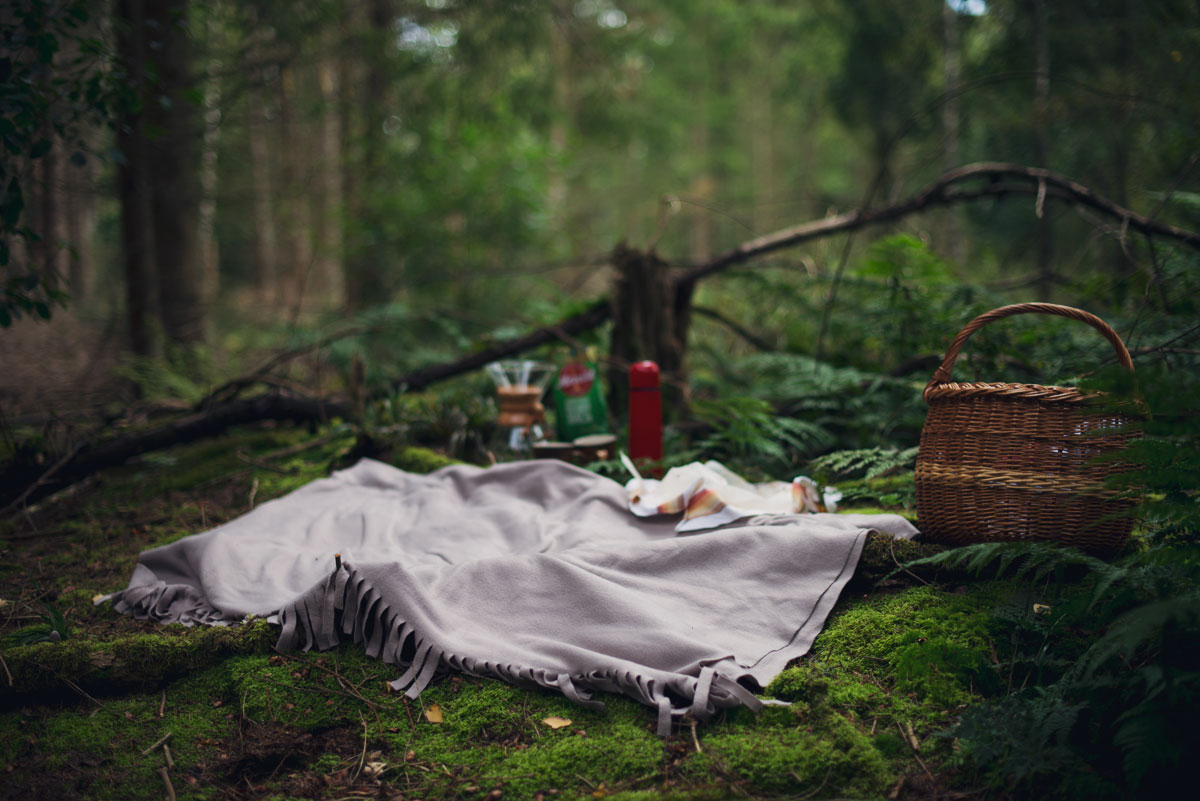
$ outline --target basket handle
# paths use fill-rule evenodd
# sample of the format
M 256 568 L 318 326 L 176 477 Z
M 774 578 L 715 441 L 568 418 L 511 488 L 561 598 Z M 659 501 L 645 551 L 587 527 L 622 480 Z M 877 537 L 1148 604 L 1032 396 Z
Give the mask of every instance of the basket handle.
M 952 341 L 939 368 L 935 372 L 925 390 L 925 396 L 935 386 L 950 382 L 952 369 L 959 354 L 966 342 L 978 329 L 993 321 L 1018 314 L 1031 313 L 1051 314 L 1083 322 L 1093 327 L 1112 344 L 1121 365 L 1132 371 L 1133 364 L 1128 350 L 1118 334 L 1100 318 L 1088 312 L 1072 307 L 1047 303 L 1033 302 L 1003 306 L 980 315 L 966 325 Z

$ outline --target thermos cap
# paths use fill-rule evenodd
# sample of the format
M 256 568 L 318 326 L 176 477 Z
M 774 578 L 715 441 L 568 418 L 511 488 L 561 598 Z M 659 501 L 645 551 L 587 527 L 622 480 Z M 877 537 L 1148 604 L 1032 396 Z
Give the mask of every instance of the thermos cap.
M 658 388 L 660 383 L 660 373 L 658 365 L 652 361 L 641 361 L 632 365 L 630 369 L 630 388 L 635 389 L 645 389 Z

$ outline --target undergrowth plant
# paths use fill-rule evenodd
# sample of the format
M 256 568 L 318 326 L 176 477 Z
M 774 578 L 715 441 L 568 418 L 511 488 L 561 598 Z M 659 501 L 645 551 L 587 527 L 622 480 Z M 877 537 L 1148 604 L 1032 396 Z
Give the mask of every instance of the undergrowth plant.
M 771 405 L 764 400 L 748 397 L 732 397 L 719 400 L 695 400 L 692 409 L 698 419 L 712 426 L 711 431 L 697 443 L 697 450 L 706 457 L 718 459 L 735 470 L 757 477 L 781 476 L 794 468 L 801 458 L 826 448 L 834 441 L 831 433 L 817 423 L 775 414 Z
M 1092 383 L 1115 391 L 1117 400 L 1128 411 L 1136 400 L 1146 412 L 1140 437 L 1118 457 L 1141 467 L 1113 479 L 1113 483 L 1141 493 L 1141 528 L 1123 554 L 1111 562 L 1051 543 L 985 543 L 960 548 L 910 563 L 1015 579 L 1014 590 L 994 613 L 1009 635 L 1009 643 L 998 642 L 1004 693 L 968 709 L 951 735 L 958 739 L 963 768 L 1020 797 L 1159 798 L 1187 785 L 1200 750 L 1193 712 L 1200 700 L 1200 422 L 1195 401 L 1200 384 L 1192 363 L 1139 369 L 1138 383 L 1115 386 L 1111 376 Z

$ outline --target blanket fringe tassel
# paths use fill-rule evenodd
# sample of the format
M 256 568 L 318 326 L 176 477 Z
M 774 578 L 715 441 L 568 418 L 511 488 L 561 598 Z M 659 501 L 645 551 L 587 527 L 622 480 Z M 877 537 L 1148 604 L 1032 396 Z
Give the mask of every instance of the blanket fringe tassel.
M 277 614 L 282 629 L 277 645 L 279 649 L 327 650 L 346 638 L 363 645 L 367 654 L 406 671 L 389 685 L 414 700 L 426 688 L 439 668 L 453 669 L 473 676 L 497 678 L 520 686 L 537 686 L 557 691 L 585 708 L 602 709 L 604 705 L 593 697 L 597 690 L 626 694 L 658 711 L 657 733 L 666 738 L 671 732 L 673 719 L 688 715 L 701 721 L 711 718 L 718 709 L 744 705 L 757 711 L 764 703 L 736 681 L 737 668 L 730 659 L 703 666 L 696 676 L 661 671 L 639 672 L 616 670 L 602 670 L 576 674 L 488 661 L 446 651 L 424 632 L 418 631 L 383 600 L 379 592 L 351 565 L 343 561 L 327 579 Z M 684 701 L 674 705 L 671 699 Z

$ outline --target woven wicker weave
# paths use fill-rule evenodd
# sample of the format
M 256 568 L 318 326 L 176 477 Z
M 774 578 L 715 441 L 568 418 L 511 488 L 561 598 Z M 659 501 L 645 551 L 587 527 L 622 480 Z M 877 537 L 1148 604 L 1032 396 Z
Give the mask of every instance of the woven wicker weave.
M 990 322 L 1016 314 L 1045 312 L 1090 324 L 1112 344 L 1122 365 L 1132 370 L 1130 355 L 1117 333 L 1098 317 L 1075 308 L 1043 303 L 1023 303 L 997 308 L 974 319 L 957 335 L 923 394 L 930 408 L 922 433 L 915 473 L 919 526 L 927 537 L 955 544 L 1009 540 L 1047 540 L 1095 551 L 1112 551 L 1124 541 L 1132 525 L 1131 501 L 1118 498 L 1104 486 L 1106 477 L 1127 467 L 1111 461 L 1097 463 L 1094 458 L 1124 447 L 1130 433 L 1113 430 L 1127 421 L 1121 414 L 1101 413 L 1088 401 L 1096 399 L 1075 388 L 1013 383 L 960 383 L 951 381 L 951 372 L 960 350 L 973 333 Z

